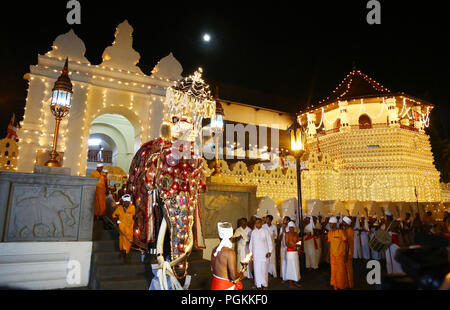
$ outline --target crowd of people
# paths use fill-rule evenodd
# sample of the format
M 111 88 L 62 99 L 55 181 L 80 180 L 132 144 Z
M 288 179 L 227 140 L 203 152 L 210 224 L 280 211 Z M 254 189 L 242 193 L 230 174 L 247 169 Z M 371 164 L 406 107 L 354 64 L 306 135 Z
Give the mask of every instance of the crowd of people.
M 306 270 L 318 270 L 320 265 L 329 266 L 331 270 L 330 277 L 330 284 L 335 290 L 342 289 L 354 288 L 353 264 L 355 260 L 365 261 L 372 260 L 378 260 L 386 269 L 386 274 L 398 274 L 403 273 L 402 267 L 396 258 L 396 253 L 399 248 L 414 245 L 431 245 L 448 247 L 450 227 L 450 214 L 447 210 L 444 218 L 441 222 L 434 219 L 431 212 L 426 212 L 422 218 L 418 212 L 413 216 L 407 212 L 403 218 L 394 218 L 393 213 L 388 209 L 383 216 L 345 216 L 340 214 L 323 216 L 306 215 L 303 219 L 303 245 L 295 222 L 288 217 L 283 218 L 282 223 L 272 224 L 273 218 L 270 214 L 261 218 L 255 215 L 248 222 L 246 218 L 239 219 L 237 228 L 228 240 L 236 250 L 235 269 L 236 278 L 229 278 L 226 274 L 222 274 L 221 281 L 228 281 L 229 287 L 236 287 L 236 280 L 247 278 L 254 282 L 253 288 L 268 289 L 268 280 L 269 274 L 273 277 L 279 277 L 291 287 L 301 287 L 300 281 L 301 277 L 299 259 L 299 255 L 303 250 Z M 389 239 L 381 250 L 375 250 L 376 244 L 384 241 L 376 239 L 377 230 L 382 230 Z M 243 265 L 242 263 L 251 252 L 253 258 L 250 263 Z M 212 258 L 213 273 L 217 265 L 214 254 Z
M 397 274 L 403 272 L 401 264 L 396 260 L 396 251 L 400 248 L 418 244 L 447 247 L 450 233 L 450 214 L 447 210 L 444 218 L 441 222 L 434 219 L 431 212 L 427 212 L 422 218 L 419 213 L 412 216 L 409 212 L 402 218 L 395 218 L 390 210 L 386 210 L 383 216 L 345 216 L 338 213 L 334 216 L 308 215 L 302 219 L 303 235 L 299 233 L 297 224 L 288 217 L 284 217 L 281 223 L 273 223 L 273 217 L 268 215 L 261 218 L 255 214 L 248 220 L 244 218 L 239 219 L 237 228 L 234 232 L 230 223 L 218 223 L 226 226 L 226 233 L 221 235 L 221 243 L 213 253 L 212 260 L 215 287 L 240 287 L 236 284 L 243 278 L 252 279 L 254 288 L 269 289 L 269 273 L 273 278 L 279 277 L 291 287 L 301 287 L 301 279 L 299 255 L 303 250 L 306 270 L 317 271 L 320 264 L 331 267 L 330 284 L 334 289 L 354 288 L 353 260 L 378 260 L 385 266 L 387 274 Z M 131 202 L 131 196 L 126 194 L 124 185 L 120 188 L 109 185 L 108 174 L 99 163 L 97 169 L 90 174 L 97 179 L 94 213 L 96 220 L 103 220 L 103 225 L 107 230 L 112 223 L 117 223 L 120 232 L 119 245 L 125 263 L 132 245 L 135 208 Z M 375 246 L 369 246 L 380 229 L 388 234 L 389 245 L 381 250 L 374 250 Z M 253 258 L 247 263 L 242 263 L 248 259 L 249 252 Z

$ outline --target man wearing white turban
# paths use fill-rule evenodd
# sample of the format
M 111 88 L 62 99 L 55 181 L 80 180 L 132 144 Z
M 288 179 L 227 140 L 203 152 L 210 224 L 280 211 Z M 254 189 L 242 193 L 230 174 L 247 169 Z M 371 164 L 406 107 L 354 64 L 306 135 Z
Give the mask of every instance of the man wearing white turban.
M 237 243 L 237 266 L 238 270 L 242 269 L 241 261 L 244 259 L 249 252 L 249 247 L 250 235 L 252 231 L 247 225 L 247 218 L 242 218 L 239 222 L 240 226 L 236 230 L 233 236 L 233 240 Z M 244 274 L 248 278 L 252 278 L 251 271 L 251 267 L 250 263 Z
M 349 288 L 353 288 L 354 286 L 353 265 L 353 251 L 354 241 L 353 243 L 354 236 L 354 232 L 351 218 L 347 216 L 344 216 L 342 229 L 343 229 L 346 235 L 348 244 L 348 253 L 347 258 L 345 264 L 346 264 L 347 278 Z
M 346 268 L 346 263 L 348 259 L 348 239 L 343 229 L 338 229 L 337 226 L 338 221 L 336 217 L 331 217 L 329 221 L 330 226 L 330 230 L 328 233 L 328 241 L 330 244 L 330 256 L 331 274 L 330 285 L 334 287 L 335 290 L 340 289 L 344 289 L 348 288 L 348 276 Z
M 270 256 L 271 256 L 273 251 L 272 244 L 272 240 L 270 234 L 268 230 L 262 227 L 262 221 L 260 218 L 256 218 L 255 226 L 251 234 L 249 249 L 253 256 L 253 265 L 255 284 L 256 287 L 266 289 L 268 288 L 268 268 Z
M 276 258 L 275 251 L 276 245 L 275 241 L 277 237 L 278 233 L 277 228 L 276 226 L 272 224 L 273 216 L 271 215 L 267 215 L 266 218 L 265 222 L 262 227 L 268 230 L 272 240 L 272 247 L 275 255 L 271 255 L 269 265 L 269 272 L 273 277 L 277 277 Z
M 286 252 L 285 236 L 286 232 L 288 232 L 289 231 L 287 226 L 290 222 L 290 218 L 288 216 L 284 216 L 282 223 L 282 226 L 280 230 L 278 238 L 280 241 L 280 276 L 283 280 L 284 278 L 284 264 Z
M 320 258 L 320 252 L 321 250 L 319 246 L 320 242 L 320 236 L 317 236 L 314 231 L 315 227 L 313 220 L 311 216 L 309 216 L 309 223 L 305 226 L 304 233 L 304 247 L 306 262 L 306 268 L 311 268 L 317 271 L 318 267 Z
M 301 285 L 297 282 L 301 279 L 300 272 L 299 257 L 297 249 L 297 244 L 299 240 L 298 235 L 295 231 L 295 226 L 294 222 L 290 221 L 288 225 L 289 232 L 286 233 L 285 238 L 286 250 L 284 262 L 280 262 L 285 265 L 284 270 L 283 281 L 289 281 L 289 286 L 294 287 L 301 287 Z
M 218 232 L 221 240 L 218 246 L 213 250 L 211 258 L 211 264 L 213 271 L 213 278 L 211 284 L 211 290 L 238 290 L 242 289 L 242 284 L 240 281 L 243 277 L 243 273 L 236 270 L 236 256 L 230 239 L 233 235 L 233 229 L 231 224 L 226 222 L 218 222 Z

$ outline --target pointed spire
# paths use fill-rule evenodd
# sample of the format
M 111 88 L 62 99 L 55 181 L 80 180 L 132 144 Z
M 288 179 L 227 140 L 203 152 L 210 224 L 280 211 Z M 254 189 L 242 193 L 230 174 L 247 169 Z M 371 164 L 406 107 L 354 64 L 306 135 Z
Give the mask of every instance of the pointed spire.
M 66 57 L 65 64 L 62 71 L 62 75 L 68 76 L 69 73 L 68 68 L 68 57 Z
M 68 63 L 68 58 L 67 56 L 65 63 L 65 64 L 62 70 L 62 74 L 58 77 L 57 81 L 55 82 L 53 90 L 59 89 L 67 91 L 71 93 L 72 93 L 72 84 L 69 76 Z

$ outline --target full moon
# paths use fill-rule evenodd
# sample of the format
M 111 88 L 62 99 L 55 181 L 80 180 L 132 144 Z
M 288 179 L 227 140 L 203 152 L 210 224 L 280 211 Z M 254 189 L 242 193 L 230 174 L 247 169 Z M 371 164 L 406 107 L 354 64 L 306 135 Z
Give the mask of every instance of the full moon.
M 209 34 L 204 34 L 203 37 L 203 41 L 208 42 L 209 42 L 211 38 Z

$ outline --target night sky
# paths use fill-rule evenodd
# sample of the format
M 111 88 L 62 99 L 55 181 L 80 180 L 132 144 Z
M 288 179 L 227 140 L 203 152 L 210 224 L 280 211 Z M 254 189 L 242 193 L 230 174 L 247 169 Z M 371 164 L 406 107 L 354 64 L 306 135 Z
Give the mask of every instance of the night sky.
M 264 101 L 261 105 L 288 112 L 295 112 L 328 96 L 352 69 L 353 65 L 392 91 L 401 91 L 431 101 L 436 107 L 432 114 L 432 126 L 438 129 L 442 137 L 450 138 L 450 128 L 447 119 L 450 114 L 449 91 L 449 19 L 440 2 L 381 1 L 381 25 L 367 25 L 367 1 L 310 1 L 317 4 L 307 4 L 303 1 L 280 2 L 220 1 L 221 6 L 213 6 L 212 0 L 206 4 L 199 2 L 136 1 L 81 1 L 82 25 L 67 25 L 66 18 L 68 11 L 65 0 L 53 1 L 16 2 L 2 9 L 0 33 L 0 73 L 1 137 L 13 112 L 22 118 L 27 85 L 22 76 L 29 71 L 29 66 L 37 63 L 37 53 L 46 54 L 57 36 L 73 28 L 86 45 L 86 57 L 94 64 L 100 64 L 103 50 L 112 43 L 116 26 L 126 18 L 134 29 L 134 47 L 141 55 L 139 65 L 144 73 L 149 74 L 159 59 L 172 52 L 184 68 L 184 75 L 190 74 L 199 66 L 203 67 L 205 78 L 213 84 L 233 85 L 240 88 L 264 93 L 287 98 L 292 100 Z M 243 96 L 244 103 L 258 105 L 258 97 Z M 208 44 L 202 43 L 202 36 L 207 31 L 212 37 Z M 219 94 L 226 99 L 226 94 Z

